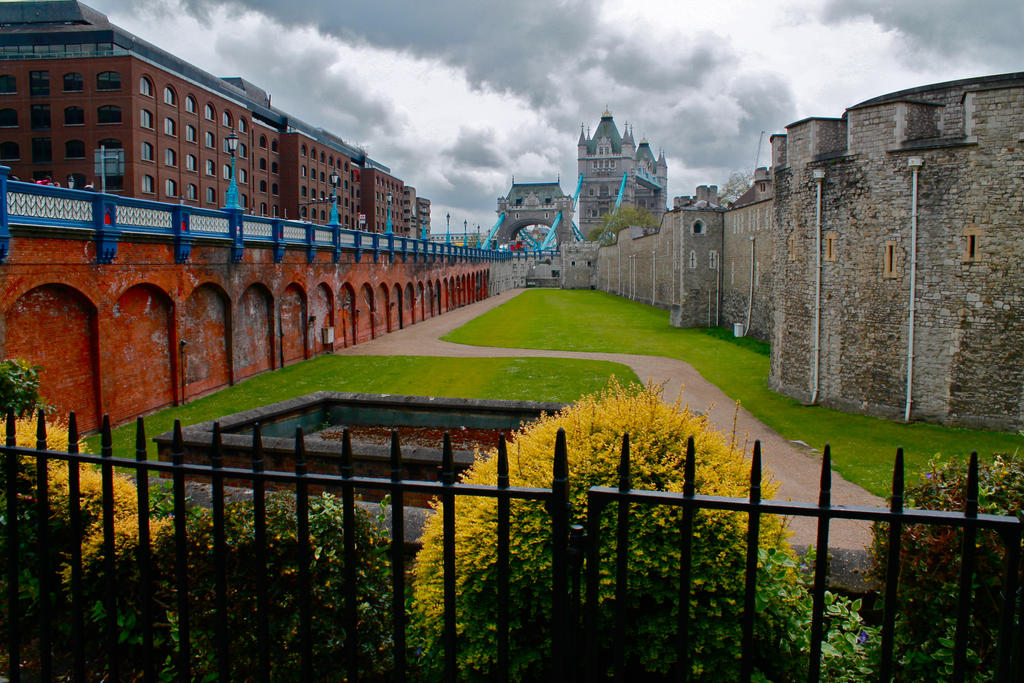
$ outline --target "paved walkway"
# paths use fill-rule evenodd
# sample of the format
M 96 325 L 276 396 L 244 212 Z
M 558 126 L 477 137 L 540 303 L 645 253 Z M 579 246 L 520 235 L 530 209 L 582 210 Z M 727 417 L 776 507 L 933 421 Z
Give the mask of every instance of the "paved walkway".
M 439 337 L 520 294 L 526 290 L 516 289 L 415 324 L 378 338 L 337 352 L 350 355 L 409 355 L 455 357 L 560 357 L 612 361 L 630 366 L 641 380 L 663 385 L 665 399 L 673 402 L 678 396 L 695 411 L 706 412 L 717 430 L 730 435 L 735 414 L 737 439 L 740 443 L 761 440 L 764 464 L 781 484 L 776 499 L 816 502 L 821 468 L 819 455 L 782 437 L 741 407 L 736 415 L 734 401 L 705 379 L 689 363 L 662 357 L 626 354 L 577 352 L 470 346 L 441 341 Z M 840 520 L 832 522 L 830 546 L 840 550 L 863 550 L 870 542 L 870 532 L 867 523 Z M 859 505 L 882 506 L 886 503 L 862 488 L 847 481 L 833 470 L 832 502 L 836 505 Z M 803 546 L 815 543 L 816 522 L 809 517 L 791 521 L 794 545 Z

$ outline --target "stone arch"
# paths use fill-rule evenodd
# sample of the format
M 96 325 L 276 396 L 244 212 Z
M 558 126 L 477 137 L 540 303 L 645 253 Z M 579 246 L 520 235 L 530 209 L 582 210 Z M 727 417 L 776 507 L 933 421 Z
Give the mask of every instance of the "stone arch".
M 391 329 L 403 329 L 406 308 L 401 284 L 396 283 L 393 288 L 392 304 L 391 307 L 394 314 L 395 324 Z
M 334 343 L 327 344 L 323 343 L 324 335 L 323 330 L 329 328 L 335 328 L 334 295 L 330 287 L 324 282 L 320 282 L 314 289 L 309 304 L 309 317 L 312 337 L 310 347 L 313 351 L 312 355 L 331 352 L 334 348 Z M 338 329 L 334 333 L 338 335 Z
M 342 337 L 344 345 L 357 344 L 357 331 L 356 326 L 357 316 L 356 312 L 357 306 L 355 291 L 350 283 L 346 282 L 342 286 L 339 292 L 339 300 L 341 316 L 340 323 L 340 329 L 335 333 Z
M 27 291 L 16 300 L 6 313 L 6 337 L 2 357 L 23 359 L 42 368 L 40 375 L 40 395 L 45 402 L 55 407 L 62 417 L 75 410 L 79 429 L 83 431 L 99 428 L 101 408 L 98 365 L 97 308 L 80 290 L 60 284 L 44 284 Z
M 175 377 L 178 366 L 174 358 L 174 305 L 165 291 L 154 285 L 143 283 L 128 288 L 117 299 L 110 316 L 110 333 L 117 336 L 117 342 L 110 345 L 108 354 L 110 373 L 105 385 L 106 408 L 113 424 L 120 424 L 137 415 L 148 413 L 173 404 L 179 395 L 181 378 Z
M 243 293 L 238 302 L 234 330 L 235 371 L 237 380 L 272 369 L 274 365 L 274 301 L 271 293 L 263 283 L 252 283 Z
M 287 286 L 280 297 L 279 308 L 280 321 L 279 326 L 279 332 L 282 366 L 301 361 L 309 357 L 308 338 L 308 323 L 307 319 L 308 305 L 306 293 L 301 286 L 293 282 Z
M 362 324 L 360 329 L 368 329 L 368 338 L 373 339 L 376 335 L 376 325 L 377 311 L 376 298 L 373 289 L 368 283 L 364 283 L 361 288 L 360 308 L 357 308 L 357 315 L 361 315 Z
M 435 303 L 437 310 L 437 315 L 442 315 L 443 309 L 442 280 L 436 279 L 434 285 L 434 293 Z
M 231 307 L 229 297 L 217 284 L 207 282 L 196 287 L 184 301 L 179 346 L 179 359 L 184 377 L 182 402 L 231 383 Z
M 415 324 L 416 320 L 416 305 L 417 297 L 412 282 L 408 282 L 405 289 L 406 307 L 409 324 Z M 419 318 L 422 319 L 422 313 Z
M 391 313 L 392 303 L 390 289 L 386 283 L 381 283 L 378 287 L 378 313 L 377 317 L 378 333 L 382 335 L 388 333 L 392 330 L 391 323 Z

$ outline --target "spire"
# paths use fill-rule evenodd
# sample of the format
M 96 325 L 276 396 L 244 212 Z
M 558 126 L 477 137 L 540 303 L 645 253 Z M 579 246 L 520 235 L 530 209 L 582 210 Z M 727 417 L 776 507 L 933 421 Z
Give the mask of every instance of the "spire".
M 577 145 L 586 145 L 587 139 L 584 133 L 584 125 L 581 121 L 581 128 L 579 140 Z

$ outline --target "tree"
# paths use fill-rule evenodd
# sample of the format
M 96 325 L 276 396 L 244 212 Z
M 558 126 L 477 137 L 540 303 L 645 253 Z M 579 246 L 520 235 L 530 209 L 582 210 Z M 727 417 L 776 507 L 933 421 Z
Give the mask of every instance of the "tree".
M 728 180 L 722 187 L 719 193 L 719 200 L 722 204 L 735 202 L 741 196 L 752 186 L 753 178 L 753 172 L 742 170 L 735 170 L 731 172 Z
M 603 245 L 608 245 L 616 242 L 618 232 L 631 226 L 651 227 L 660 225 L 658 219 L 645 208 L 625 205 L 620 207 L 614 211 L 603 215 L 601 226 L 593 229 L 588 237 L 592 241 L 598 241 Z

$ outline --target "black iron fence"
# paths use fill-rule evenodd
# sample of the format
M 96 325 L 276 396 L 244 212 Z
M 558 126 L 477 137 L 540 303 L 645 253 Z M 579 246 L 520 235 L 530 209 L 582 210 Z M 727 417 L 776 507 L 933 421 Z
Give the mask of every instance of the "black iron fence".
M 754 673 L 753 640 L 757 621 L 756 592 L 760 523 L 766 514 L 816 518 L 818 548 L 828 549 L 831 520 L 862 520 L 888 524 L 888 557 L 881 622 L 881 658 L 874 680 L 889 681 L 895 677 L 893 647 L 900 574 L 900 545 L 906 525 L 932 525 L 963 530 L 951 681 L 964 681 L 968 665 L 977 533 L 994 530 L 1004 545 L 1003 579 L 999 591 L 997 681 L 1024 681 L 1024 607 L 1019 588 L 1022 524 L 1019 518 L 978 514 L 978 458 L 972 454 L 964 511 L 955 513 L 904 508 L 902 451 L 897 454 L 889 509 L 831 505 L 830 456 L 825 447 L 818 504 L 761 500 L 761 445 L 754 444 L 748 498 L 697 495 L 695 491 L 695 457 L 692 437 L 686 450 L 684 490 L 680 493 L 631 489 L 628 435 L 623 438 L 619 486 L 589 489 L 586 527 L 571 524 L 565 432 L 557 433 L 551 488 L 511 487 L 504 436 L 498 444 L 497 487 L 456 483 L 451 447 L 446 435 L 440 460 L 441 478 L 436 482 L 402 480 L 399 435 L 392 433 L 390 479 L 353 476 L 350 441 L 345 434 L 340 476 L 308 472 L 301 429 L 297 431 L 295 472 L 264 471 L 260 429 L 256 426 L 251 469 L 222 467 L 219 429 L 214 434 L 214 455 L 209 466 L 182 463 L 181 429 L 176 423 L 172 462 L 147 461 L 144 422 L 138 420 L 135 458 L 113 457 L 109 422 L 104 420 L 100 455 L 80 454 L 73 413 L 67 451 L 48 450 L 45 423 L 40 415 L 34 449 L 15 446 L 15 419 L 8 413 L 5 445 L 0 447 L 6 488 L 6 641 L 10 680 L 118 680 L 193 680 L 196 644 L 190 639 L 193 606 L 187 558 L 188 481 L 206 482 L 211 493 L 214 635 L 203 647 L 212 647 L 217 679 L 228 680 L 236 675 L 229 645 L 229 577 L 225 544 L 226 483 L 243 482 L 252 491 L 255 585 L 242 587 L 255 594 L 255 631 L 251 639 L 259 680 L 271 680 L 269 613 L 276 591 L 266 569 L 268 544 L 266 494 L 269 486 L 293 491 L 297 530 L 298 680 L 360 680 L 360 623 L 355 528 L 357 490 L 385 491 L 390 497 L 390 643 L 393 680 L 406 680 L 409 663 L 406 541 L 403 499 L 408 493 L 436 496 L 443 504 L 443 665 L 445 681 L 463 677 L 457 669 L 456 499 L 471 496 L 494 498 L 497 507 L 496 582 L 497 621 L 494 634 L 498 681 L 510 679 L 510 506 L 521 500 L 543 504 L 550 516 L 552 601 L 547 671 L 555 681 L 634 679 L 625 649 L 630 573 L 627 557 L 631 520 L 636 508 L 679 508 L 683 543 L 680 549 L 675 666 L 671 677 L 689 681 L 692 655 L 688 636 L 700 614 L 690 614 L 693 517 L 707 510 L 722 510 L 747 516 L 741 642 L 720 644 L 741 651 L 740 680 L 749 681 Z M 339 624 L 325 626 L 344 632 L 343 655 L 331 674 L 314 672 L 310 526 L 310 490 L 340 492 L 343 507 L 344 597 Z M 154 657 L 154 560 L 151 548 L 151 475 L 170 480 L 169 516 L 173 523 L 176 638 L 173 662 Z M 138 541 L 132 564 L 143 590 L 137 615 L 125 615 L 117 575 L 118 538 L 115 532 L 115 470 L 132 474 L 137 497 Z M 103 604 L 85 604 L 82 567 L 84 518 L 80 476 L 87 470 L 100 473 L 102 510 L 90 512 L 102 530 Z M 615 609 L 613 651 L 603 651 L 596 638 L 597 606 L 601 562 L 601 515 L 607 508 L 615 512 Z M 820 550 L 813 571 L 813 608 L 807 681 L 820 680 L 828 566 L 827 552 Z M 67 462 L 67 538 L 51 538 L 51 462 Z M 134 618 L 140 627 L 141 670 L 127 670 L 121 658 L 124 618 Z M 68 600 L 57 601 L 51 546 L 66 543 Z M 103 656 L 86 650 L 85 615 L 102 620 Z M 69 642 L 58 642 L 57 623 L 69 632 Z M 16 485 L 29 471 L 30 493 Z M 29 604 L 32 621 L 18 621 Z M 34 668 L 29 674 L 20 666 L 30 658 Z

